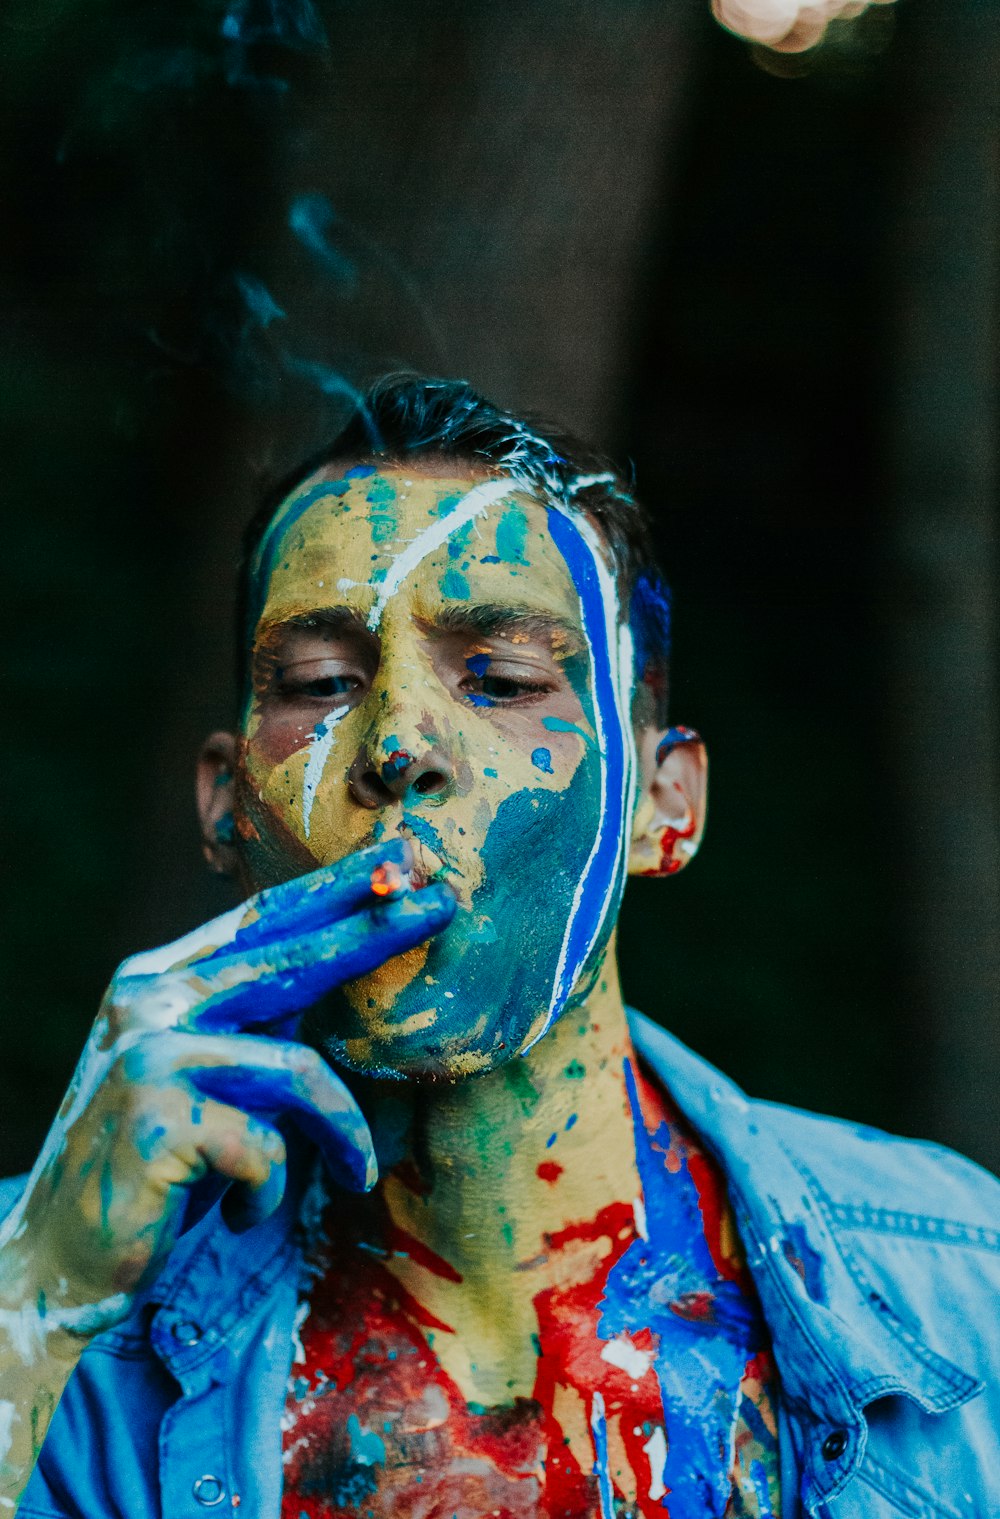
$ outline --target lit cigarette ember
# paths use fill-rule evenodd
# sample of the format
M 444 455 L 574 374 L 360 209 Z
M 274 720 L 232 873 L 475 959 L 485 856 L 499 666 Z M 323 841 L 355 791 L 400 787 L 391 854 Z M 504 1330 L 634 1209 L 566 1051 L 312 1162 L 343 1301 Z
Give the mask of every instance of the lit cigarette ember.
M 376 895 L 382 897 L 391 895 L 402 890 L 404 886 L 403 876 L 399 868 L 390 861 L 375 868 L 370 877 L 370 884 L 372 892 Z

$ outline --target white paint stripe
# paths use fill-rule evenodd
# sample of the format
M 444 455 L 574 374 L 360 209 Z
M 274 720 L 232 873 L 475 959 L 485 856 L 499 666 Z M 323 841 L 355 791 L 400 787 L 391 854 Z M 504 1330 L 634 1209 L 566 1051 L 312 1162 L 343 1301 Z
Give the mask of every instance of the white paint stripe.
M 656 1426 L 649 1438 L 642 1448 L 649 1460 L 650 1470 L 650 1483 L 648 1494 L 650 1500 L 656 1502 L 662 1499 L 666 1493 L 666 1488 L 663 1480 L 667 1455 L 667 1449 L 664 1431 L 661 1426 Z
M 587 475 L 576 475 L 568 488 L 568 494 L 572 496 L 597 484 L 613 484 L 615 479 L 611 471 Z
M 605 1344 L 601 1351 L 601 1359 L 624 1372 L 634 1381 L 639 1381 L 649 1371 L 653 1358 L 651 1352 L 641 1350 L 624 1337 L 616 1337 Z
M 17 1416 L 17 1411 L 14 1403 L 4 1400 L 0 1404 L 0 1465 L 8 1453 L 12 1442 L 12 1433 L 13 1425 Z
M 149 976 L 162 974 L 175 965 L 231 942 L 246 914 L 247 906 L 244 902 L 208 923 L 200 926 L 171 943 L 134 954 L 123 962 L 117 973 L 118 979 L 135 976 Z
M 604 612 L 605 630 L 619 719 L 625 741 L 625 781 L 617 821 L 621 843 L 615 871 L 608 883 L 603 904 L 580 965 L 584 964 L 604 925 L 621 864 L 621 852 L 628 849 L 628 836 L 635 793 L 637 758 L 631 715 L 633 644 L 631 630 L 622 620 L 616 582 L 603 557 L 600 538 L 590 522 L 579 514 L 556 502 L 555 506 L 574 524 L 590 550 L 598 577 Z M 596 697 L 596 662 L 592 647 L 590 653 L 591 680 L 595 695 L 594 720 L 601 759 L 600 822 L 587 863 L 577 884 L 561 947 L 547 1018 L 539 1032 L 522 1053 L 527 1053 L 548 1031 L 555 1020 L 566 973 L 569 948 L 575 921 L 583 906 L 589 876 L 609 823 L 608 814 L 606 747 L 603 715 Z M 582 620 L 585 609 L 580 597 Z M 572 988 L 565 987 L 567 997 Z
M 332 710 L 316 727 L 310 741 L 310 754 L 304 771 L 302 806 L 304 832 L 306 839 L 310 838 L 311 816 L 314 799 L 332 749 L 335 728 L 349 710 L 349 705 L 345 704 Z
M 422 532 L 395 558 L 379 588 L 377 597 L 367 620 L 367 628 L 374 632 L 378 627 L 387 604 L 415 568 L 467 522 L 485 514 L 486 509 L 492 502 L 518 491 L 534 494 L 530 483 L 521 481 L 514 475 L 480 484 L 462 497 L 451 512 L 432 523 Z
M 0 1329 L 6 1334 L 10 1347 L 25 1365 L 31 1366 L 43 1352 L 48 1334 L 60 1329 L 86 1335 L 96 1334 L 120 1320 L 127 1311 L 131 1301 L 128 1295 L 121 1293 L 97 1302 L 70 1309 L 48 1308 L 43 1315 L 34 1304 L 26 1304 L 18 1309 L 0 1309 Z M 0 1417 L 5 1405 L 0 1404 Z
M 590 1423 L 593 1438 L 595 1457 L 594 1472 L 598 1480 L 601 1519 L 615 1519 L 612 1483 L 608 1469 L 606 1412 L 604 1398 L 600 1391 L 594 1391 L 591 1408 Z

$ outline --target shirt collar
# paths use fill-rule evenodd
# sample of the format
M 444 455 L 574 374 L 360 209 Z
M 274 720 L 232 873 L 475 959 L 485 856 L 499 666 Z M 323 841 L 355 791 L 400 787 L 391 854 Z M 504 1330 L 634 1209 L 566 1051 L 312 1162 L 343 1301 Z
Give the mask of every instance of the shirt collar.
M 629 1009 L 631 1035 L 637 1051 L 666 1087 L 722 1166 L 764 1314 L 770 1329 L 785 1396 L 834 1425 L 857 1424 L 867 1403 L 890 1394 L 904 1394 L 930 1413 L 952 1409 L 982 1390 L 979 1380 L 937 1353 L 910 1330 L 886 1320 L 852 1274 L 824 1214 L 822 1194 L 807 1171 L 780 1143 L 763 1104 L 751 1101 L 736 1084 L 649 1019 Z M 803 1254 L 822 1263 L 822 1291 L 803 1268 Z

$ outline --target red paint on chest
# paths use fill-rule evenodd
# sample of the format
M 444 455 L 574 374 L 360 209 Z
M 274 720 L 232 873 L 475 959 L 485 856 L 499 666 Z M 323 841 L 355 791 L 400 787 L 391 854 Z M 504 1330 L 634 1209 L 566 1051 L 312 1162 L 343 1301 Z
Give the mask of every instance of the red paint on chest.
M 434 1341 L 451 1331 L 401 1287 L 385 1263 L 353 1246 L 321 1250 L 302 1339 L 304 1362 L 293 1367 L 284 1423 L 285 1489 L 281 1519 L 586 1519 L 599 1519 L 600 1506 L 590 1422 L 596 1392 L 605 1400 L 610 1478 L 633 1519 L 664 1519 L 670 1510 L 651 1496 L 652 1473 L 647 1441 L 663 1423 L 663 1408 L 653 1365 L 654 1337 L 644 1328 L 610 1344 L 597 1333 L 609 1272 L 637 1237 L 631 1206 L 617 1202 L 590 1219 L 571 1223 L 545 1238 L 546 1253 L 562 1262 L 556 1285 L 535 1294 L 538 1357 L 532 1394 L 489 1409 L 468 1402 L 435 1355 Z M 742 1271 L 722 1250 L 725 1189 L 712 1162 L 681 1139 L 697 1190 L 712 1254 L 721 1274 L 738 1281 Z M 389 1232 L 390 1248 L 405 1252 L 439 1277 L 461 1284 L 455 1269 L 401 1231 Z M 651 1132 L 668 1112 L 660 1092 L 640 1081 L 640 1102 Z M 710 1321 L 712 1304 L 707 1294 L 691 1293 L 673 1309 L 694 1322 Z M 774 1373 L 766 1355 L 749 1363 L 746 1376 L 767 1385 Z M 327 1225 L 345 1239 L 343 1209 Z M 673 1147 L 664 1153 L 665 1170 L 671 1171 Z

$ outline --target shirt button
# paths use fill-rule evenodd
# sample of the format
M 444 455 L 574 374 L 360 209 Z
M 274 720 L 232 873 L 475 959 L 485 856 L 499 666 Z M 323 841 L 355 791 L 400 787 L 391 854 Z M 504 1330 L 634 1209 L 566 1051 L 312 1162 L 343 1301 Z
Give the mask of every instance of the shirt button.
M 848 1433 L 842 1429 L 838 1429 L 831 1432 L 822 1443 L 821 1452 L 825 1461 L 834 1461 L 841 1457 L 847 1448 L 849 1441 Z
M 192 1346 L 198 1343 L 202 1337 L 202 1331 L 199 1325 L 192 1321 L 179 1321 L 172 1324 L 172 1333 L 175 1339 L 183 1346 Z
M 224 1483 L 217 1477 L 211 1474 L 205 1474 L 193 1483 L 193 1495 L 200 1504 L 207 1507 L 216 1506 L 226 1498 L 226 1489 Z

